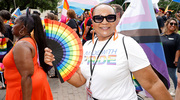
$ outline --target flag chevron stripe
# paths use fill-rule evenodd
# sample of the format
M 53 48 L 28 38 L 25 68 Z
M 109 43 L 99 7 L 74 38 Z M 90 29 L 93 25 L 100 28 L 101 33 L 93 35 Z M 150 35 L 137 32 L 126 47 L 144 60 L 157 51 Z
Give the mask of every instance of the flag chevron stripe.
M 164 57 L 164 52 L 162 52 L 162 49 L 158 48 L 154 49 L 150 49 L 158 46 L 155 46 L 155 44 L 151 45 L 153 44 L 149 44 L 145 43 L 147 44 L 143 43 L 140 43 L 141 46 L 144 50 L 145 51 L 150 62 L 157 62 L 155 63 L 151 63 L 151 64 L 153 67 L 155 69 L 160 73 L 167 79 L 169 79 L 168 75 L 169 74 L 165 72 L 168 71 L 163 67 L 166 66 L 166 61 Z M 154 67 L 154 66 L 158 66 L 159 67 Z M 161 45 L 160 42 L 159 45 Z M 151 48 L 149 47 L 150 45 L 151 47 Z M 170 83 L 167 84 L 170 85 Z M 157 55 L 158 53 L 158 57 Z
M 121 33 L 127 36 L 160 36 L 156 34 L 159 34 L 159 30 L 155 29 L 138 29 L 134 30 L 122 31 Z
M 147 47 L 153 51 L 153 55 L 154 54 L 158 57 L 163 61 L 164 61 L 165 64 L 166 61 L 164 57 L 165 54 L 162 52 L 163 48 L 158 48 L 162 46 L 162 43 L 144 43 Z M 141 45 L 141 44 L 140 43 L 140 45 Z M 154 49 L 155 48 L 157 49 Z
M 151 61 L 149 62 L 154 62 L 156 59 L 156 62 L 160 63 L 157 65 L 161 67 L 157 67 L 158 70 L 160 68 L 166 66 L 166 61 L 164 57 L 164 53 L 161 52 L 161 49 L 157 48 L 156 50 L 152 50 L 152 48 L 157 47 L 161 45 L 160 43 L 140 43 L 141 47 L 143 47 L 145 52 L 148 52 L 146 53 L 148 57 Z M 153 65 L 155 65 L 154 63 Z M 159 65 L 160 64 L 162 65 Z
M 144 9 L 144 15 L 143 13 L 140 15 L 138 15 L 130 17 L 126 17 L 122 22 L 122 23 L 127 24 L 128 23 L 132 23 L 143 22 L 143 21 L 147 22 L 151 22 L 152 20 L 150 11 L 148 5 L 149 7 L 148 2 L 147 0 L 141 0 L 143 8 L 147 7 L 147 9 Z M 129 11 L 129 14 L 132 8 L 133 10 L 135 6 L 133 7 L 131 7 L 131 9 L 126 10 Z
M 158 26 L 154 23 L 158 23 L 156 22 L 152 21 L 154 22 L 141 22 L 126 24 L 124 24 L 120 26 L 120 29 L 123 29 L 121 31 L 133 30 L 140 29 L 157 29 Z
M 160 36 L 133 36 L 135 37 L 130 36 L 139 43 L 160 43 L 161 41 L 159 37 Z
M 170 82 L 168 74 L 166 62 L 162 45 L 159 34 L 157 22 L 154 11 L 152 3 L 152 0 L 132 0 L 129 6 L 126 10 L 121 19 L 120 22 L 119 30 L 116 31 L 119 32 L 125 35 L 131 36 L 133 38 L 139 43 L 145 52 L 155 72 L 164 84 L 168 90 L 169 86 L 170 88 Z M 126 20 L 130 20 L 129 18 L 130 15 L 132 19 L 136 21 L 129 21 L 129 22 Z M 142 19 L 141 20 L 142 16 L 144 16 L 144 18 L 148 18 L 146 20 Z M 142 90 L 146 93 L 146 96 L 150 96 L 149 95 L 146 91 Z M 125 12 L 129 10 L 127 9 L 131 9 L 130 10 L 129 12 Z M 152 17 L 149 19 L 148 19 L 149 17 L 148 16 Z M 143 14 L 143 10 L 144 11 L 144 15 L 141 14 Z M 133 15 L 135 19 L 132 18 Z M 131 8 L 135 7 L 134 8 L 134 9 Z M 143 9 L 140 9 L 141 8 Z
M 138 18 L 134 19 L 133 17 L 129 18 L 130 17 L 125 17 L 126 15 L 130 15 L 132 14 L 132 10 L 137 9 L 135 7 L 134 9 L 130 7 L 129 6 L 127 10 L 130 9 L 131 9 L 131 11 L 128 13 L 124 13 L 121 19 L 124 19 L 120 21 L 120 27 L 121 31 L 129 30 L 144 29 L 158 29 L 157 22 L 155 16 L 154 9 L 150 9 L 148 8 L 153 8 L 151 0 L 140 0 L 141 2 L 145 2 L 141 4 L 149 3 L 144 7 L 143 5 L 144 8 L 142 9 L 149 9 L 149 11 L 147 10 L 143 10 L 148 12 L 145 12 L 143 17 L 147 19 L 147 21 L 144 20 L 144 21 L 140 19 L 143 19 L 139 16 L 141 18 L 137 19 Z M 132 20 L 130 19 L 136 20 L 136 22 L 126 23 L 124 23 L 124 20 Z M 132 4 L 133 3 L 137 1 L 134 1 L 132 0 Z M 138 3 L 136 4 L 133 5 L 138 5 L 139 7 Z M 149 17 L 147 16 L 150 16 L 150 19 L 148 20 Z M 134 17 L 138 17 L 136 16 L 138 15 L 134 16 Z M 120 31 L 118 30 L 117 30 L 118 32 Z

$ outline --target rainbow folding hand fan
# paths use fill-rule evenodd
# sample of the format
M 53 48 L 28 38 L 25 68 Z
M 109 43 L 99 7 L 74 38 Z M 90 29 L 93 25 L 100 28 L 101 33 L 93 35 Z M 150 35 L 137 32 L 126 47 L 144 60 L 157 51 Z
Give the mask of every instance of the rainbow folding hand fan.
M 71 77 L 76 71 L 79 67 L 80 64 L 82 60 L 83 51 L 82 44 L 80 40 L 80 39 L 75 31 L 71 28 L 65 24 L 62 23 L 54 20 L 44 19 L 46 34 L 48 46 L 52 51 L 53 55 L 55 56 L 55 60 L 53 63 L 53 65 L 58 73 L 59 78 L 62 83 L 71 78 Z

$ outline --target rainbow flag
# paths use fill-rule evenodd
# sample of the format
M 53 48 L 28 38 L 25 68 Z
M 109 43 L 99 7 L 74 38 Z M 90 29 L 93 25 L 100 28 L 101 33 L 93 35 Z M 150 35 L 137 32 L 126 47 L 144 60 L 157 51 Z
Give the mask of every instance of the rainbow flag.
M 14 24 L 8 20 L 6 20 L 5 19 L 4 24 L 8 24 L 12 27 Z
M 7 45 L 6 38 L 2 37 L 0 37 L 0 58 L 2 59 L 5 55 L 7 52 Z
M 43 27 L 45 26 L 44 19 L 46 18 L 42 17 L 41 16 L 41 20 Z
M 0 65 L 0 73 L 4 68 L 4 66 L 1 62 Z
M 63 8 L 61 17 L 61 21 L 59 22 L 66 23 L 67 13 L 68 8 L 69 10 L 69 5 L 67 1 L 68 0 L 64 0 Z
M 136 87 L 136 91 L 139 91 L 137 92 L 142 91 L 143 91 L 143 89 L 139 83 L 135 78 L 134 76 L 132 77 L 135 87 Z
M 131 0 L 131 2 L 122 17 L 119 24 L 120 24 L 118 32 L 125 35 L 130 36 L 135 39 L 144 50 L 151 64 L 151 65 L 155 72 L 159 77 L 167 88 L 171 87 L 170 86 L 169 76 L 168 74 L 166 62 L 162 44 L 160 39 L 157 22 L 155 15 L 154 9 L 152 4 L 152 0 Z M 149 95 L 146 91 L 144 92 L 146 96 L 150 96 Z
M 10 22 L 9 25 L 12 27 L 14 24 Z
M 5 20 L 4 23 L 5 24 L 9 24 L 9 20 Z
M 68 3 L 70 7 L 70 9 L 72 9 L 76 11 L 80 11 L 81 12 L 80 8 L 81 9 L 89 9 L 89 10 L 100 3 L 108 3 L 114 0 L 68 0 Z M 60 8 L 61 8 L 61 6 L 57 7 Z M 66 0 L 62 1 L 64 2 Z M 62 4 L 64 4 L 63 2 Z
M 99 4 L 100 3 L 96 0 L 68 0 L 69 5 L 74 7 L 86 9 L 90 9 L 94 7 L 94 6 Z M 64 0 L 64 1 L 65 1 L 66 0 Z
M 84 9 L 79 8 L 71 6 L 69 6 L 69 9 L 73 9 L 78 16 L 81 16 L 83 14 L 84 10 Z M 58 8 L 63 9 L 63 5 L 60 6 L 56 8 Z
M 20 11 L 19 7 L 12 13 L 12 17 L 13 16 L 16 18 L 21 15 L 22 15 L 21 11 Z
M 77 15 L 81 16 L 84 11 L 84 9 L 89 9 L 89 10 L 100 3 L 108 3 L 114 0 L 68 0 L 69 8 L 69 9 L 73 9 Z M 63 0 L 62 3 L 62 5 L 57 8 L 63 9 L 64 3 L 65 0 Z

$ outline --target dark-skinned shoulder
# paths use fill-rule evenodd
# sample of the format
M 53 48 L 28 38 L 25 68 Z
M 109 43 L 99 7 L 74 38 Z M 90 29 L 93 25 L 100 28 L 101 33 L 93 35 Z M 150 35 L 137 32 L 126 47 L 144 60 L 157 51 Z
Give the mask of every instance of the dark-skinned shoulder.
M 32 44 L 26 41 L 25 41 L 21 40 L 23 41 L 19 41 L 15 44 L 13 51 L 14 52 L 13 53 L 17 51 L 14 51 L 14 50 L 18 50 L 19 52 L 22 50 L 23 50 L 22 53 L 25 49 L 25 51 L 29 49 L 30 49 L 31 53 L 32 53 L 32 57 L 36 56 L 35 55 L 35 49 Z M 19 51 L 19 50 L 20 50 L 20 51 Z
M 33 58 L 35 55 L 35 50 L 32 44 L 26 41 L 18 41 L 15 45 L 13 49 L 13 53 L 14 61 L 19 72 L 22 77 L 25 77 L 32 76 L 34 72 L 34 69 Z

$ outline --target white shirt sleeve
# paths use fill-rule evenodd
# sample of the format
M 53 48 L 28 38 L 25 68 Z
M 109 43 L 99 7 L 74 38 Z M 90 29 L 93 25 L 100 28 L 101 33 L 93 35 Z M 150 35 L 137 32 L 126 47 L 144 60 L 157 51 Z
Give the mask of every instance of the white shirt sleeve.
M 130 71 L 133 72 L 144 68 L 150 65 L 150 63 L 143 49 L 135 40 L 130 37 L 124 37 L 124 41 L 127 52 L 128 58 L 128 62 Z

